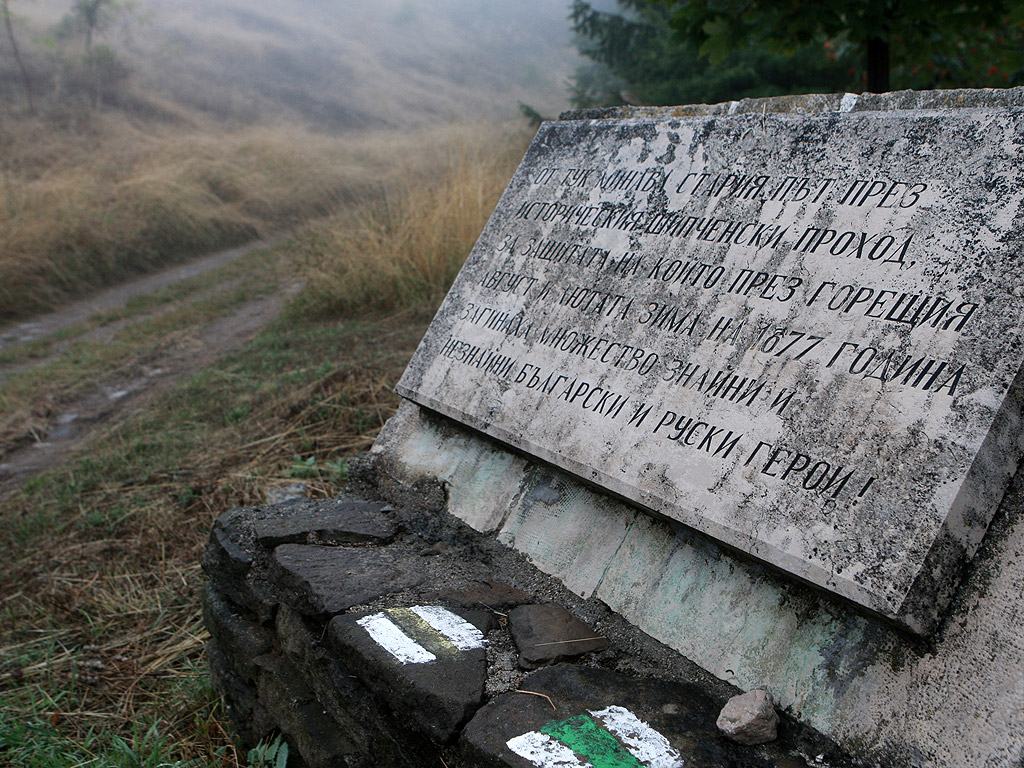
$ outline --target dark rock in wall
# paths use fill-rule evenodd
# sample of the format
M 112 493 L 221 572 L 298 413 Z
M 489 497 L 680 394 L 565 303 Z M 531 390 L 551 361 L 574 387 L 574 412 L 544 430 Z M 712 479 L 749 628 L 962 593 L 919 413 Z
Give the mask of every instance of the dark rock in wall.
M 270 549 L 284 543 L 333 545 L 346 544 L 381 544 L 391 540 L 395 534 L 395 525 L 383 514 L 388 508 L 383 503 L 360 500 L 344 495 L 329 500 L 309 501 L 267 507 L 253 519 L 253 528 L 256 539 L 260 546 Z
M 363 745 L 326 713 L 315 694 L 298 671 L 279 656 L 269 655 L 257 660 L 261 668 L 258 680 L 261 702 L 287 737 L 293 742 L 305 761 L 311 766 L 370 766 Z
M 383 612 L 362 612 L 335 617 L 328 626 L 329 639 L 337 654 L 362 681 L 386 701 L 393 710 L 405 713 L 409 726 L 417 729 L 439 744 L 451 741 L 462 726 L 482 703 L 486 673 L 486 656 L 483 633 L 479 631 L 459 646 L 425 623 L 410 609 L 398 608 Z M 374 634 L 375 627 L 389 633 L 385 638 Z
M 206 656 L 210 671 L 211 686 L 225 701 L 227 714 L 238 737 L 244 744 L 254 745 L 269 736 L 276 728 L 275 720 L 259 702 L 258 685 L 254 679 L 244 677 L 233 665 L 232 660 L 217 646 L 216 642 L 209 642 L 206 647 Z M 245 660 L 240 663 L 244 665 L 253 660 Z
M 557 661 L 577 657 L 589 652 L 602 650 L 608 647 L 608 641 L 582 622 L 574 618 L 564 607 L 554 604 L 520 606 L 511 611 L 508 617 L 512 636 L 520 652 L 519 666 L 530 669 Z
M 352 607 L 369 602 L 382 596 L 422 583 L 424 577 L 417 562 L 387 549 L 351 549 L 289 544 L 284 544 L 274 550 L 272 565 L 276 586 L 282 602 L 307 615 L 334 615 Z
M 233 659 L 240 672 L 250 679 L 255 677 L 257 670 L 253 663 L 254 659 L 271 651 L 273 647 L 273 633 L 260 625 L 245 618 L 220 594 L 209 584 L 203 588 L 202 599 L 204 623 L 219 647 Z

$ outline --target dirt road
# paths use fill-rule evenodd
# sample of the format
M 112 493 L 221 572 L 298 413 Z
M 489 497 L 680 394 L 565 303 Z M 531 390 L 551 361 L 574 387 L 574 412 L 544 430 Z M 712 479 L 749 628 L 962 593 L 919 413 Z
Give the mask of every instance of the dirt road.
M 157 392 L 206 367 L 241 346 L 276 317 L 288 296 L 299 286 L 293 281 L 276 279 L 269 289 L 265 283 L 250 296 L 246 294 L 248 270 L 243 262 L 260 256 L 284 237 L 218 253 L 116 286 L 52 313 L 0 329 L 0 405 L 10 393 L 4 390 L 35 385 L 35 391 L 0 416 L 0 497 L 22 484 L 26 479 L 67 459 L 76 445 L 99 429 L 142 407 Z M 73 379 L 75 358 L 88 354 L 99 355 L 100 361 L 83 378 Z M 161 296 L 163 300 L 139 301 Z

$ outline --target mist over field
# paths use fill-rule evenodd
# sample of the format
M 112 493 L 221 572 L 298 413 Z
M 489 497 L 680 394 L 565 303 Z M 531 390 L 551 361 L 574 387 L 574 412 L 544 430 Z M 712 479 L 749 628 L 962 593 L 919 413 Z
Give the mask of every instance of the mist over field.
M 443 155 L 455 137 L 447 127 L 477 125 L 474 141 L 500 154 L 509 146 L 500 123 L 528 128 L 521 105 L 549 117 L 569 106 L 569 79 L 580 58 L 572 44 L 567 0 L 214 0 L 9 0 L 11 33 L 0 29 L 0 321 L 56 307 L 67 299 L 182 260 L 260 238 L 339 211 L 396 175 L 405 175 Z
M 128 71 L 128 86 L 136 97 L 164 99 L 221 119 L 260 123 L 305 122 L 322 129 L 372 129 L 453 120 L 515 117 L 520 101 L 549 116 L 568 105 L 566 82 L 579 58 L 571 44 L 566 0 L 297 0 L 285 3 L 258 0 L 139 0 L 108 9 L 107 21 L 95 40 L 110 47 Z M 42 80 L 53 52 L 31 42 L 51 34 L 72 6 L 71 0 L 11 1 L 33 77 Z M 17 77 L 6 77 L 9 95 L 16 95 Z M 82 43 L 73 39 L 58 42 L 58 46 L 73 47 Z M 0 55 L 4 68 L 13 66 L 6 56 Z M 7 40 L 0 40 L 0 53 L 6 53 Z

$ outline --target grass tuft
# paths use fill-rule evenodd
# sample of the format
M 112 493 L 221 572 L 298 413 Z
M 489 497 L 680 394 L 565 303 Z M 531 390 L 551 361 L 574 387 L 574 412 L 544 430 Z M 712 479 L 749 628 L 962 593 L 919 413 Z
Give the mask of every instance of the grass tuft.
M 306 312 L 350 317 L 369 310 L 391 312 L 410 307 L 435 306 L 443 299 L 503 191 L 525 147 L 526 136 L 520 131 L 496 145 L 482 134 L 461 136 L 449 148 L 439 167 L 409 183 L 387 189 L 380 199 L 313 229 L 298 239 L 296 245 L 306 278 L 306 287 L 300 303 Z

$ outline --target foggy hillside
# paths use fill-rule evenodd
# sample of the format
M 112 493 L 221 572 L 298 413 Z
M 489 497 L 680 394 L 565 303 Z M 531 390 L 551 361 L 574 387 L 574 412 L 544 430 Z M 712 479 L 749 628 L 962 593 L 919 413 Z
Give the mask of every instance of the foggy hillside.
M 567 0 L 296 0 L 286 3 L 263 0 L 140 0 L 113 12 L 95 40 L 110 47 L 127 66 L 132 92 L 161 97 L 222 119 L 278 123 L 298 120 L 333 129 L 397 126 L 458 118 L 514 116 L 521 101 L 549 115 L 567 106 L 566 81 L 577 61 L 570 39 Z M 54 27 L 72 6 L 72 0 L 38 0 L 32 3 L 13 1 L 12 8 L 36 39 Z M 34 70 L 44 69 L 37 52 Z

